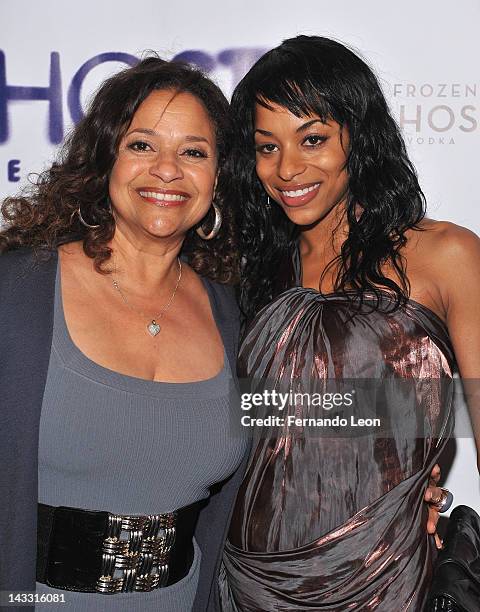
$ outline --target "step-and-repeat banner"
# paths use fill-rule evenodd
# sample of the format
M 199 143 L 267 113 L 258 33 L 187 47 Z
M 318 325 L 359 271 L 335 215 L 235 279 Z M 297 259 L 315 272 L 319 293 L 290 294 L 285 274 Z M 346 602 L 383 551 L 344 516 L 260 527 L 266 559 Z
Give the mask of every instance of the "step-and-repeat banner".
M 79 4 L 58 0 L 3 0 L 0 6 L 1 37 L 0 42 L 0 192 L 2 197 L 16 193 L 28 180 L 28 176 L 47 167 L 66 134 L 80 118 L 90 95 L 104 78 L 128 64 L 133 64 L 145 51 L 154 50 L 167 60 L 177 56 L 202 66 L 229 96 L 237 82 L 260 55 L 284 39 L 301 33 L 325 35 L 347 43 L 356 50 L 374 67 L 400 126 L 427 197 L 430 217 L 453 221 L 480 233 L 480 215 L 478 194 L 480 127 L 480 40 L 478 33 L 480 6 L 477 0 L 460 0 L 452 13 L 452 2 L 407 0 L 394 4 L 377 0 L 325 2 L 317 1 L 204 0 L 193 2 L 85 0 Z M 456 503 L 467 503 L 480 510 L 480 492 L 472 437 L 457 438 L 444 462 L 448 485 L 456 494 Z

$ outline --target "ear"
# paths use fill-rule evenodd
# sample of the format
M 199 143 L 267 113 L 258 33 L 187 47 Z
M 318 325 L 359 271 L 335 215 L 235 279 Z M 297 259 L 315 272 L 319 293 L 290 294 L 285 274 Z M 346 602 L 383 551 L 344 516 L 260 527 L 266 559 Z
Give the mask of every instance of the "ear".
M 219 170 L 217 170 L 214 183 L 212 200 L 215 200 L 216 191 L 219 177 Z

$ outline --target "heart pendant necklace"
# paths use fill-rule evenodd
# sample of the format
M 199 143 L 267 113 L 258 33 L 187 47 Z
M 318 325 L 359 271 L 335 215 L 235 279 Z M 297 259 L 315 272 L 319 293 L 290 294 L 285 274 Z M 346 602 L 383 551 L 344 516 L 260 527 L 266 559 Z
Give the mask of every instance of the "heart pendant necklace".
M 157 321 L 157 320 L 161 318 L 171 305 L 174 299 L 182 277 L 182 264 L 179 258 L 177 258 L 178 268 L 178 277 L 173 291 L 168 301 L 154 318 L 150 320 L 146 327 L 147 331 L 151 337 L 155 337 L 160 333 L 161 328 Z M 126 306 L 132 311 L 147 319 L 149 318 L 144 312 L 136 308 L 131 305 L 123 291 L 120 287 L 117 280 L 114 278 L 112 282 L 114 288 L 118 292 Z M 116 264 L 114 267 L 116 274 Z
M 147 325 L 147 329 L 151 336 L 154 337 L 161 331 L 161 327 L 157 324 L 155 319 L 153 319 L 152 322 Z

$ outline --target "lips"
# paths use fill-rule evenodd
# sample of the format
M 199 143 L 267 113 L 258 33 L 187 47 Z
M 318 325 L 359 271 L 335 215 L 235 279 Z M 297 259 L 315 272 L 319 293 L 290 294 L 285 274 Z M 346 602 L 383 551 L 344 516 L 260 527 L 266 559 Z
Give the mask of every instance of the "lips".
M 184 203 L 190 198 L 190 194 L 186 192 L 175 190 L 158 189 L 156 188 L 147 187 L 138 189 L 137 192 L 143 200 L 159 206 L 169 207 L 182 205 Z
M 287 206 L 292 207 L 301 206 L 306 204 L 312 200 L 317 194 L 321 185 L 320 181 L 315 183 L 311 183 L 299 185 L 293 185 L 286 189 L 278 189 L 281 201 Z

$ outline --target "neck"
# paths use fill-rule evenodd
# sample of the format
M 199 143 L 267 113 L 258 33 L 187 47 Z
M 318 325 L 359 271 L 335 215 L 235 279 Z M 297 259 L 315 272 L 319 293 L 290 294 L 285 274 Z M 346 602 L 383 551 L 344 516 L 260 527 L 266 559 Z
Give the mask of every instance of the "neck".
M 334 207 L 326 216 L 316 223 L 301 230 L 300 239 L 300 249 L 302 257 L 307 256 L 326 258 L 330 259 L 339 253 L 341 246 L 348 236 L 348 223 L 346 217 L 345 202 L 341 202 Z
M 114 236 L 109 245 L 112 250 L 112 262 L 115 276 L 129 285 L 140 285 L 145 288 L 153 291 L 160 286 L 164 287 L 168 283 L 175 283 L 178 273 L 178 259 L 183 241 L 178 239 L 170 241 L 157 240 L 152 244 L 140 244 L 117 228 Z

